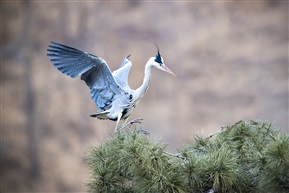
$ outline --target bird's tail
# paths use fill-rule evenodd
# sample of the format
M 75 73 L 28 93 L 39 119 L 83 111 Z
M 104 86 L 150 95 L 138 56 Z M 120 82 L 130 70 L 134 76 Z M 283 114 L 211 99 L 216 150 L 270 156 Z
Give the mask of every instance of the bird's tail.
M 103 120 L 104 120 L 108 119 L 108 115 L 107 117 L 108 112 L 104 112 L 106 111 L 103 112 L 89 115 L 91 116 L 89 117 L 97 118 Z

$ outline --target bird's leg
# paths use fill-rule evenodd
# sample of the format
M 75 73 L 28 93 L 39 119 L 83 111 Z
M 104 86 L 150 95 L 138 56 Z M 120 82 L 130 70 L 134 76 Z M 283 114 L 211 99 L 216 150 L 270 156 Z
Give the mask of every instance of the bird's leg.
M 120 120 L 122 116 L 122 113 L 119 113 L 118 115 L 117 122 L 115 128 L 115 133 L 119 132 L 118 131 L 118 127 Z M 119 131 L 121 130 L 120 128 Z
M 125 124 L 128 118 L 124 120 L 124 126 L 123 126 L 118 130 L 121 130 L 129 126 L 130 126 L 135 123 L 139 123 L 140 125 L 142 119 L 143 120 L 142 118 L 135 119 L 131 121 L 126 124 Z

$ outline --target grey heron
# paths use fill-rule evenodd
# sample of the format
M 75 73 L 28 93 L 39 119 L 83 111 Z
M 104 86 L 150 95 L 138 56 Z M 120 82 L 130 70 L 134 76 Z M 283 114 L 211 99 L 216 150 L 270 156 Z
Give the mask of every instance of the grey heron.
M 177 76 L 165 65 L 158 46 L 155 42 L 157 49 L 157 55 L 149 59 L 145 66 L 143 83 L 140 87 L 134 90 L 129 87 L 128 82 L 128 75 L 132 65 L 131 61 L 129 59 L 130 55 L 125 57 L 119 69 L 113 72 L 112 73 L 105 60 L 95 55 L 64 45 L 52 41 L 47 50 L 48 54 L 47 55 L 56 68 L 63 73 L 73 78 L 80 76 L 85 82 L 90 89 L 91 98 L 95 103 L 98 108 L 98 113 L 90 115 L 91 117 L 95 117 L 99 119 L 107 119 L 116 121 L 115 132 L 118 131 L 120 120 L 123 120 L 123 125 L 125 125 L 134 108 L 137 106 L 147 90 L 149 86 L 151 78 L 151 69 L 153 67 Z

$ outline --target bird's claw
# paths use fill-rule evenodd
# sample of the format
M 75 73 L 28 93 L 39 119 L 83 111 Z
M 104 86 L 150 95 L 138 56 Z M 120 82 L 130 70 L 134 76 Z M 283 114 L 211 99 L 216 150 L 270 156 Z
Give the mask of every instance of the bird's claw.
M 119 129 L 120 131 L 127 127 L 131 127 L 134 123 L 138 123 L 141 124 L 141 121 L 144 119 L 140 118 L 139 118 L 132 120 Z
M 140 118 L 136 118 L 138 119 L 135 119 L 129 122 L 128 125 L 130 125 L 130 126 L 135 123 L 137 123 L 141 124 L 141 121 L 144 119 Z
M 138 118 L 133 120 L 132 120 L 126 124 L 123 128 L 127 127 L 127 126 L 131 127 L 132 125 L 136 123 L 141 124 L 141 121 L 144 119 L 140 118 Z

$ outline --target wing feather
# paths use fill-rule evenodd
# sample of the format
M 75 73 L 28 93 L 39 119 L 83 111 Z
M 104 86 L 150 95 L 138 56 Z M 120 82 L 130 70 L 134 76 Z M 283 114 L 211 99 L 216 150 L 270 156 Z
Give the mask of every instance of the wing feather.
M 125 58 L 120 66 L 120 68 L 112 73 L 113 76 L 115 80 L 123 89 L 124 90 L 128 92 L 132 92 L 132 89 L 129 87 L 128 82 L 128 77 L 132 64 L 130 60 L 129 59 L 130 55 L 129 55 L 125 57 Z
M 111 106 L 114 99 L 117 94 L 119 96 L 124 94 L 125 92 L 120 86 L 114 78 L 106 62 L 102 58 L 74 48 L 57 43 L 51 42 L 52 43 L 47 50 L 50 60 L 58 70 L 67 75 L 74 78 L 81 75 L 81 80 L 84 80 L 90 89 L 91 97 L 98 107 L 100 111 L 108 110 Z

